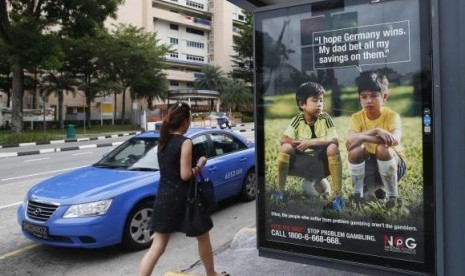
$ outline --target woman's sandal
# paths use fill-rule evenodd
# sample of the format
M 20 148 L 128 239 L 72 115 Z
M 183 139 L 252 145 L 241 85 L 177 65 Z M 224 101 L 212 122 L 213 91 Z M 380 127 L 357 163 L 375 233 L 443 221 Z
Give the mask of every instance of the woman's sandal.
M 216 274 L 219 276 L 232 276 L 230 274 L 224 271 L 223 272 Z

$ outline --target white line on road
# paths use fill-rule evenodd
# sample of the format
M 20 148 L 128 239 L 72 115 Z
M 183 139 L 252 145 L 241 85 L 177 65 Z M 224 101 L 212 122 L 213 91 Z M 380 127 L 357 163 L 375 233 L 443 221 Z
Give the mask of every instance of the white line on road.
M 23 202 L 17 202 L 15 203 L 2 206 L 0 206 L 0 209 L 3 209 L 19 205 Z
M 38 244 L 34 244 L 27 246 L 11 252 L 7 253 L 3 255 L 0 255 L 0 260 L 6 259 L 7 258 L 18 254 L 34 248 L 40 245 Z
M 50 157 L 45 157 L 47 158 L 32 159 L 24 160 L 24 162 L 30 162 L 39 161 L 43 160 L 50 159 Z
M 92 151 L 86 151 L 84 152 L 72 154 L 72 156 L 76 156 L 80 155 L 91 154 L 94 152 Z
M 27 175 L 23 175 L 23 176 L 9 178 L 1 179 L 0 181 L 5 181 L 18 179 L 25 178 L 29 177 L 42 175 L 47 174 L 58 172 L 60 172 L 70 170 L 86 167 L 87 165 L 86 166 L 82 166 L 70 168 L 63 169 L 51 171 L 39 173 Z

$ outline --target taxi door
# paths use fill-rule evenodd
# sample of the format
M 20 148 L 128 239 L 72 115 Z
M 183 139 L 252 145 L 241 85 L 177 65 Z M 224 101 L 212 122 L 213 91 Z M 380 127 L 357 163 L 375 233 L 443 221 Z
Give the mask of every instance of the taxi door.
M 216 179 L 212 179 L 215 185 L 215 193 L 218 201 L 239 194 L 241 187 L 243 178 L 246 173 L 246 168 L 245 168 L 247 160 L 240 146 L 239 141 L 227 133 L 210 133 L 212 149 L 212 158 L 208 160 L 207 165 L 210 163 L 209 171 L 212 175 L 216 175 Z

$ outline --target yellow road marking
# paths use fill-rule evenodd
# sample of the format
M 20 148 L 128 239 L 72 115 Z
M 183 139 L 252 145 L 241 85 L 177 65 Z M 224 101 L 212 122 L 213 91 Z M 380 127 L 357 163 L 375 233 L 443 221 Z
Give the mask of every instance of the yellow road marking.
M 254 227 L 245 227 L 241 229 L 248 232 L 256 232 L 256 228 Z
M 0 255 L 0 260 L 6 259 L 7 258 L 21 253 L 36 247 L 40 245 L 37 244 L 34 244 L 27 246 L 5 254 L 4 255 Z
M 191 274 L 179 272 L 168 272 L 163 275 L 165 276 L 203 276 L 200 274 Z

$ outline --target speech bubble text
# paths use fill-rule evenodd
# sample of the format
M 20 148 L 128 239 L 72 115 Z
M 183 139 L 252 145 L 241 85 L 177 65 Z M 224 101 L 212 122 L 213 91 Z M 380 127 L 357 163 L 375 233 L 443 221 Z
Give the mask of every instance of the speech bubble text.
M 396 63 L 410 61 L 410 35 L 409 20 L 406 21 L 392 22 L 380 24 L 316 32 L 313 33 L 313 47 L 314 69 L 319 69 L 341 67 L 355 66 L 359 67 L 364 65 Z

